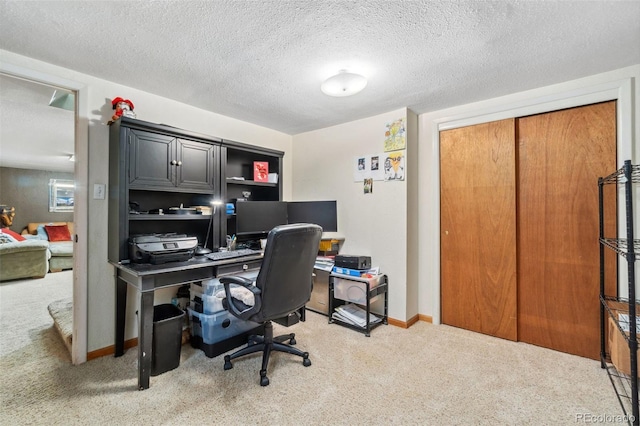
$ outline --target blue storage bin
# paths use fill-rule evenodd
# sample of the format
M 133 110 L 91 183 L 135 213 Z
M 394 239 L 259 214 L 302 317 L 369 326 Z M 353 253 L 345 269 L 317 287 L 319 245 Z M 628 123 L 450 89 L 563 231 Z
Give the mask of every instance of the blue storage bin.
M 191 320 L 193 336 L 201 337 L 204 344 L 208 345 L 220 342 L 231 338 L 246 332 L 259 326 L 259 324 L 254 322 L 241 320 L 235 317 L 226 310 L 211 314 L 199 313 L 189 308 L 188 310 Z

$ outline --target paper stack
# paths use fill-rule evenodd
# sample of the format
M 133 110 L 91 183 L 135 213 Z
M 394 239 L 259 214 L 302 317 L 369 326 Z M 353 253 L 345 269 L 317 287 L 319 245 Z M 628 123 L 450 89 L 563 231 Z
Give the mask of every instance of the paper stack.
M 366 327 L 366 310 L 355 304 L 349 304 L 337 307 L 332 315 L 332 318 L 347 323 L 361 327 Z M 371 313 L 369 315 L 369 324 L 379 323 L 382 319 Z
M 334 260 L 331 258 L 326 257 L 318 256 L 315 263 L 314 267 L 318 269 L 330 272 L 332 269 L 334 265 Z

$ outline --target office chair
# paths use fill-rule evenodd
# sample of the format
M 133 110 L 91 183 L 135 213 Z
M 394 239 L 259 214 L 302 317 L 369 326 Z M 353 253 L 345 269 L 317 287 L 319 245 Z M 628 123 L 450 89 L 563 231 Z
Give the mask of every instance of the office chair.
M 267 368 L 271 351 L 287 352 L 302 357 L 304 367 L 310 366 L 309 354 L 291 346 L 296 344 L 295 333 L 274 337 L 272 321 L 287 316 L 303 307 L 310 299 L 312 284 L 313 269 L 318 250 L 323 228 L 314 224 L 291 224 L 274 227 L 268 234 L 262 265 L 254 286 L 250 279 L 232 276 L 219 278 L 224 285 L 226 298 L 224 302 L 229 312 L 238 318 L 264 324 L 264 336 L 250 336 L 247 346 L 230 355 L 225 356 L 224 371 L 233 368 L 231 360 L 251 353 L 263 351 L 262 366 L 260 372 L 260 386 L 268 386 Z M 254 306 L 245 305 L 241 300 L 232 297 L 231 284 L 238 284 L 253 292 Z M 289 345 L 282 342 L 289 340 Z

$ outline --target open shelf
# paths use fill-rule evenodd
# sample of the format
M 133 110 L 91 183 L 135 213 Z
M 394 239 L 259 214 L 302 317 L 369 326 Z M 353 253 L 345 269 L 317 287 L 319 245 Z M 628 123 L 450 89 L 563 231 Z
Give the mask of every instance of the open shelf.
M 622 168 L 609 175 L 598 180 L 599 192 L 599 220 L 600 224 L 599 235 L 600 257 L 601 347 L 601 368 L 606 369 L 624 413 L 630 424 L 640 425 L 640 410 L 638 398 L 638 332 L 635 319 L 640 312 L 640 302 L 636 299 L 635 284 L 635 263 L 639 258 L 640 240 L 634 238 L 633 220 L 633 183 L 640 183 L 640 166 L 632 165 L 628 159 Z M 604 194 L 603 187 L 607 184 L 621 185 L 624 189 L 624 217 L 626 225 L 626 238 L 604 238 Z M 605 249 L 611 249 L 626 260 L 628 297 L 624 298 L 605 294 Z M 629 322 L 623 328 L 618 314 L 627 314 Z M 609 343 L 609 351 L 606 350 L 605 336 Z M 621 369 L 630 372 L 624 375 Z M 613 328 L 610 324 L 614 324 L 618 328 Z
M 260 186 L 273 187 L 277 187 L 278 185 L 277 183 L 265 182 L 258 182 L 251 180 L 241 180 L 230 178 L 226 178 L 227 185 L 228 184 L 242 185 L 249 186 Z

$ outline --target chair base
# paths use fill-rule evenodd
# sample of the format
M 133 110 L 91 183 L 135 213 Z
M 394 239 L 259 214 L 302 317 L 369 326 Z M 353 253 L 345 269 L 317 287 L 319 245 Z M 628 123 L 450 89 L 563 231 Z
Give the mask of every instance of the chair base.
M 263 352 L 262 365 L 260 372 L 260 386 L 266 386 L 270 383 L 267 375 L 267 368 L 271 352 L 274 351 L 284 352 L 299 356 L 303 358 L 303 364 L 306 368 L 311 365 L 308 352 L 304 352 L 291 346 L 296 344 L 294 333 L 287 334 L 275 337 L 273 335 L 273 326 L 270 320 L 264 323 L 264 336 L 253 336 L 249 337 L 248 346 L 224 357 L 224 370 L 228 370 L 234 368 L 230 360 L 249 354 L 259 352 Z M 282 343 L 288 339 L 290 345 Z

